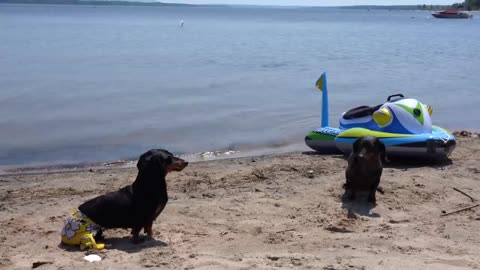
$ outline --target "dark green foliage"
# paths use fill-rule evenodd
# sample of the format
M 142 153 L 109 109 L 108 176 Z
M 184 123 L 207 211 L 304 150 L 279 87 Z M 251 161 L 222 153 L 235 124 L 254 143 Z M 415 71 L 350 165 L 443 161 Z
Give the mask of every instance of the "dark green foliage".
M 130 1 L 112 0 L 114 1 L 104 0 L 0 0 L 0 4 L 4 3 L 17 4 L 63 4 L 86 5 L 120 5 L 125 6 L 123 5 L 140 6 L 156 6 L 177 5 L 186 5 L 184 4 L 169 4 L 158 2 L 137 2 L 134 0 Z

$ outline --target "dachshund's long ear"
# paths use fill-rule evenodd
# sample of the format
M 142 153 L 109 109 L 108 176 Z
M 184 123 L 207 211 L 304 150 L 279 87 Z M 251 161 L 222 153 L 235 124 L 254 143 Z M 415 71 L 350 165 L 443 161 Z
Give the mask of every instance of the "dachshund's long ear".
M 151 161 L 152 155 L 150 151 L 148 151 L 140 156 L 138 161 L 137 163 L 137 167 L 139 171 L 146 169 L 146 168 Z
M 171 155 L 169 155 L 166 160 L 165 163 L 167 165 L 169 165 L 173 163 L 173 156 Z
M 157 154 L 159 155 L 154 155 L 152 158 L 152 160 L 158 168 L 165 170 L 167 166 L 173 163 L 173 159 L 171 154 L 166 154 L 168 155 L 162 154 Z
M 362 140 L 364 139 L 360 138 L 359 138 L 354 142 L 353 147 L 353 153 L 358 153 L 360 150 L 360 145 Z

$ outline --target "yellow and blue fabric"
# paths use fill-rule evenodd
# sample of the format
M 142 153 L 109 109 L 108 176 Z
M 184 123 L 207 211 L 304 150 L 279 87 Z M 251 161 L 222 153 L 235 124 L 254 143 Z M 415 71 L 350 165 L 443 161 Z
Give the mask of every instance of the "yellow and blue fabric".
M 87 249 L 95 249 L 100 250 L 104 248 L 104 244 L 97 244 L 94 238 L 94 234 L 95 234 L 102 228 L 95 223 L 89 218 L 77 209 L 76 209 L 67 220 L 61 232 L 61 239 L 62 243 L 69 245 L 79 245 L 82 250 Z

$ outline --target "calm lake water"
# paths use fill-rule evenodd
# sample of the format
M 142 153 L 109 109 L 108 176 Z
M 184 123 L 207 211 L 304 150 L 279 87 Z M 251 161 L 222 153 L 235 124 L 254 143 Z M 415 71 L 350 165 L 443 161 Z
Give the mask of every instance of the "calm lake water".
M 439 20 L 422 11 L 378 11 L 314 8 L 190 7 L 157 7 L 10 5 L 0 5 L 0 166 L 17 165 L 53 164 L 133 159 L 149 148 L 161 147 L 180 154 L 234 150 L 244 154 L 258 154 L 307 149 L 303 141 L 305 133 L 320 126 L 321 94 L 313 85 L 323 70 L 328 72 L 331 121 L 336 126 L 341 113 L 354 106 L 380 104 L 391 94 L 402 93 L 434 106 L 433 122 L 450 129 L 478 129 L 480 122 L 478 88 L 480 20 Z M 184 27 L 178 27 L 183 19 Z

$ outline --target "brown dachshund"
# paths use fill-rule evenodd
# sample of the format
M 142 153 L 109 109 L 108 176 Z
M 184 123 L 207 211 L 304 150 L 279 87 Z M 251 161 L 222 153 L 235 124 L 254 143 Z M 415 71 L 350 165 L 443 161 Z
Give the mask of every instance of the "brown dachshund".
M 357 139 L 354 143 L 353 150 L 348 159 L 348 166 L 346 170 L 346 182 L 345 186 L 347 197 L 351 200 L 355 199 L 357 190 L 369 190 L 368 202 L 376 203 L 376 191 L 379 184 L 383 169 L 383 163 L 385 159 L 386 151 L 385 145 L 376 137 L 369 136 L 365 136 Z
M 78 210 L 94 222 L 103 229 L 116 228 L 132 228 L 133 243 L 139 243 L 139 233 L 143 229 L 148 236 L 153 237 L 152 224 L 164 209 L 168 201 L 167 186 L 165 178 L 169 172 L 182 170 L 189 164 L 184 160 L 176 157 L 168 151 L 159 149 L 152 149 L 140 156 L 137 164 L 138 174 L 133 184 L 124 187 L 117 191 L 112 192 L 99 196 L 87 201 L 79 206 Z M 97 237 L 101 236 L 102 231 L 97 232 Z

